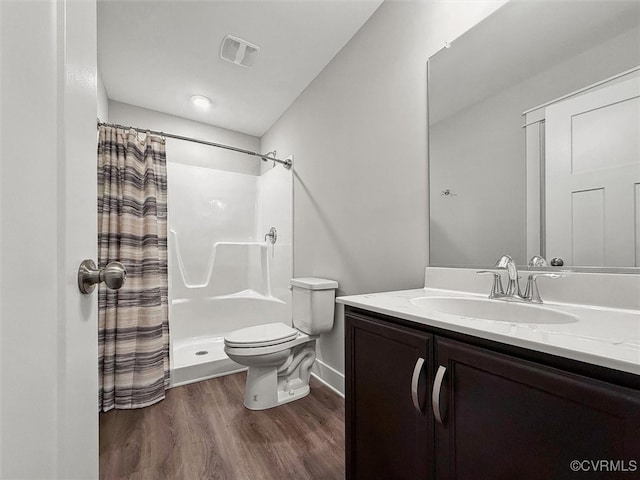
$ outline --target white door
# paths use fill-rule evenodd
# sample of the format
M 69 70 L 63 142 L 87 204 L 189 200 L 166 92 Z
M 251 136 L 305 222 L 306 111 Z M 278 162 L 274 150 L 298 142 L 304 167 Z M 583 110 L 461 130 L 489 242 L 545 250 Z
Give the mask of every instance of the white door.
M 83 479 L 98 478 L 97 356 L 97 295 L 80 295 L 75 274 L 83 258 L 96 259 L 96 7 L 95 0 L 42 2 L 0 0 L 0 192 L 0 478 Z
M 546 109 L 546 201 L 547 257 L 562 257 L 567 265 L 624 267 L 638 266 L 640 261 L 640 79 L 634 78 L 552 105 Z

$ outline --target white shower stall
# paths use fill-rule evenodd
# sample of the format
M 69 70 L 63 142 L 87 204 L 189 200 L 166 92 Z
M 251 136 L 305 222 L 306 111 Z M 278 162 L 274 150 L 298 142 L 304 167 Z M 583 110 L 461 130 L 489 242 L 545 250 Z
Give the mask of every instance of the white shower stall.
M 291 325 L 291 307 L 289 286 L 292 270 L 292 172 L 280 166 L 264 169 L 261 176 L 177 163 L 168 161 L 168 212 L 169 234 L 168 244 L 169 302 L 169 317 L 171 344 L 172 387 L 237 371 L 245 368 L 228 359 L 223 349 L 225 334 L 233 330 L 262 323 L 281 322 Z M 273 226 L 278 234 L 275 243 L 271 243 L 266 235 Z

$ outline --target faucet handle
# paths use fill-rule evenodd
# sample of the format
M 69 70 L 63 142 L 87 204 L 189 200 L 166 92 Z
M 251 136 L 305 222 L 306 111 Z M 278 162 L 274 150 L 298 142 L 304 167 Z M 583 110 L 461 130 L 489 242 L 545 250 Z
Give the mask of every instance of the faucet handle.
M 490 299 L 495 297 L 504 295 L 504 291 L 501 280 L 501 275 L 497 272 L 489 270 L 481 270 L 476 272 L 477 274 L 482 275 L 490 275 L 490 274 L 494 276 L 493 281 L 492 288 L 489 297 Z
M 537 284 L 537 278 L 542 277 L 544 278 L 557 279 L 562 277 L 562 275 L 551 273 L 541 273 L 537 274 L 529 274 L 525 292 L 523 298 L 533 303 L 537 303 L 541 304 L 543 302 L 540 296 Z

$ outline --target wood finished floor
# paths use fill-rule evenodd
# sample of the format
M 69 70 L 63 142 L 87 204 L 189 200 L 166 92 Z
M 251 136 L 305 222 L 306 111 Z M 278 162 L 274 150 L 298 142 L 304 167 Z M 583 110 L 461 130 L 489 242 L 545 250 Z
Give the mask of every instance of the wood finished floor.
M 165 400 L 153 406 L 135 410 L 114 410 L 100 415 L 100 479 L 189 480 L 212 479 L 245 480 L 331 480 L 344 478 L 344 400 L 312 377 L 310 394 L 303 399 L 265 411 L 249 411 L 242 406 L 246 373 L 240 373 L 171 389 Z

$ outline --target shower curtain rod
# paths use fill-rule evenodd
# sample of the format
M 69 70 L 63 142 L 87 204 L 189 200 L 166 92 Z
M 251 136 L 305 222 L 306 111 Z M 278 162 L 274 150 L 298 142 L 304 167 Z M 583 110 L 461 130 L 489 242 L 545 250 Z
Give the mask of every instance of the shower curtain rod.
M 175 134 L 129 126 L 102 122 L 98 118 L 97 126 L 107 126 L 125 129 L 131 129 L 164 137 L 177 139 L 225 149 L 261 158 L 264 161 L 273 161 L 283 165 L 288 171 L 292 166 L 292 161 L 289 159 L 283 160 L 270 156 L 270 154 L 262 154 L 237 147 L 202 140 Z

